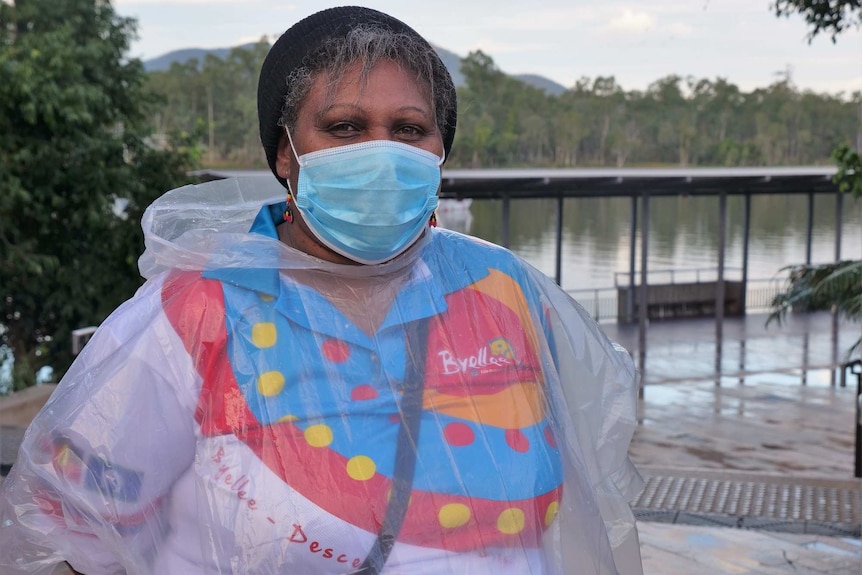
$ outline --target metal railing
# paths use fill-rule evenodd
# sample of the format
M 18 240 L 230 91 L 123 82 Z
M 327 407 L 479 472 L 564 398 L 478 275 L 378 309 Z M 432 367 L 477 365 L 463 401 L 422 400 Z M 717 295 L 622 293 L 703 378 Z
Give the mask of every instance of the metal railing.
M 618 306 L 618 294 L 617 287 L 604 287 L 600 288 L 565 290 L 598 322 L 617 322 Z M 771 310 L 771 303 L 775 297 L 783 288 L 784 279 L 749 279 L 747 283 L 746 296 L 746 312 L 766 312 Z M 629 275 L 625 272 L 618 272 L 618 274 Z M 629 284 L 623 284 L 619 287 L 624 287 Z M 694 272 L 698 270 L 687 270 Z
M 698 283 L 718 280 L 718 271 L 716 267 L 709 267 L 707 268 L 684 268 L 647 270 L 647 283 L 651 284 L 656 283 Z M 630 285 L 630 271 L 614 272 L 614 285 L 620 287 L 625 287 Z M 724 267 L 726 281 L 728 278 L 728 272 L 735 272 L 741 277 L 742 268 L 736 268 Z M 635 277 L 634 284 L 638 285 L 641 280 L 641 273 L 637 270 L 634 275 Z

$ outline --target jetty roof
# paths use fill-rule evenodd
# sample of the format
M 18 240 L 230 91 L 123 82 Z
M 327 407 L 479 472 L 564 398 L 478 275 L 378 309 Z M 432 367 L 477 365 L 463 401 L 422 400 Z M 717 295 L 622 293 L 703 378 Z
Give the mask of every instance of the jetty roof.
M 655 195 L 714 195 L 723 192 L 732 195 L 738 194 L 833 193 L 838 191 L 832 180 L 838 169 L 831 166 L 797 167 L 717 167 L 656 168 L 490 169 L 444 169 L 441 197 L 497 198 L 502 197 L 579 197 Z M 203 181 L 239 177 L 269 178 L 277 186 L 277 182 L 268 170 L 227 170 L 205 169 L 189 173 Z

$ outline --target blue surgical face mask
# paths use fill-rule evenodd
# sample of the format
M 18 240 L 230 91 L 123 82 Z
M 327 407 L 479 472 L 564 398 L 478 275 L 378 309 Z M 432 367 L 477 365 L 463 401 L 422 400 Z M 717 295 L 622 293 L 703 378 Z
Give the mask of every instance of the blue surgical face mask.
M 376 264 L 390 260 L 407 249 L 420 237 L 438 203 L 437 194 L 441 181 L 440 166 L 443 160 L 434 154 L 411 145 L 385 140 L 377 140 L 325 149 L 298 156 L 299 170 L 295 203 L 308 227 L 320 242 L 334 251 L 354 261 L 365 264 Z

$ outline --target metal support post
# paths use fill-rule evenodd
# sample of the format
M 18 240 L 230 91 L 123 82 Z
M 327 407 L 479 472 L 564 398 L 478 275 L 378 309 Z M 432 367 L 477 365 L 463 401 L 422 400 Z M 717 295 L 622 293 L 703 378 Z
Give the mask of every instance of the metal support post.
M 502 199 L 503 204 L 502 205 L 502 246 L 506 248 L 510 248 L 510 196 L 506 193 Z
M 807 198 L 807 207 L 806 256 L 806 265 L 810 266 L 812 262 L 813 227 L 814 223 L 814 196 L 813 192 L 809 192 Z
M 718 233 L 718 259 L 715 301 L 715 343 L 716 347 L 715 368 L 715 384 L 720 386 L 721 380 L 723 345 L 723 326 L 725 311 L 725 284 L 724 280 L 725 264 L 725 254 L 727 219 L 727 197 L 726 192 L 722 191 L 719 196 Z
M 635 277 L 636 263 L 637 235 L 638 201 L 638 197 L 633 195 L 631 199 L 630 241 L 629 250 L 629 282 L 626 305 L 626 322 L 630 323 L 634 321 L 634 304 L 636 279 Z
M 556 243 L 555 258 L 555 281 L 557 285 L 562 286 L 562 247 L 564 198 L 560 195 L 557 201 Z
M 844 365 L 845 373 L 848 368 L 857 378 L 857 389 L 855 401 L 855 449 L 854 472 L 854 477 L 858 478 L 862 478 L 862 360 L 856 360 Z
M 747 314 L 747 302 L 749 255 L 749 244 L 751 221 L 751 193 L 746 193 L 744 197 L 743 229 L 742 268 L 742 310 L 743 314 Z
M 644 390 L 646 370 L 646 346 L 648 315 L 648 259 L 650 204 L 650 197 L 648 192 L 643 192 L 642 197 L 641 230 L 640 254 L 641 258 L 641 277 L 639 291 L 638 316 L 639 327 L 638 332 L 638 346 L 639 356 L 638 367 L 640 376 L 639 395 L 640 400 L 644 398 Z

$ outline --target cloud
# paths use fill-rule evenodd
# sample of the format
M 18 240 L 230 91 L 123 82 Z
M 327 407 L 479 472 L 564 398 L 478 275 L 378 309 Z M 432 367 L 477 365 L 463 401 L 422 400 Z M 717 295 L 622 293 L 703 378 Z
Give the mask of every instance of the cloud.
M 547 8 L 542 8 L 538 5 L 531 4 L 529 10 L 514 13 L 498 14 L 488 21 L 490 26 L 495 28 L 512 29 L 519 31 L 570 31 L 578 26 L 597 21 L 600 17 L 600 10 L 587 6 L 579 6 Z
M 683 38 L 688 38 L 694 35 L 694 29 L 688 24 L 681 22 L 675 22 L 663 27 L 663 31 L 664 31 L 676 37 Z
M 855 92 L 862 92 L 862 75 L 841 80 L 823 80 L 812 78 L 805 83 L 805 88 L 820 93 L 825 93 L 834 94 L 843 93 L 846 98 Z
M 610 21 L 604 28 L 605 31 L 630 33 L 637 32 L 644 32 L 654 28 L 656 22 L 654 17 L 645 11 L 637 11 L 626 8 L 620 15 Z
M 512 53 L 517 54 L 531 52 L 541 52 L 553 49 L 553 45 L 543 44 L 528 44 L 520 42 L 498 42 L 488 39 L 480 39 L 471 43 L 465 47 L 458 47 L 457 51 L 465 54 L 472 51 L 480 50 L 487 54 L 492 55 L 507 54 Z
M 114 0 L 112 4 L 122 7 L 140 5 L 159 5 L 164 6 L 218 4 L 227 4 L 236 3 L 236 0 Z

